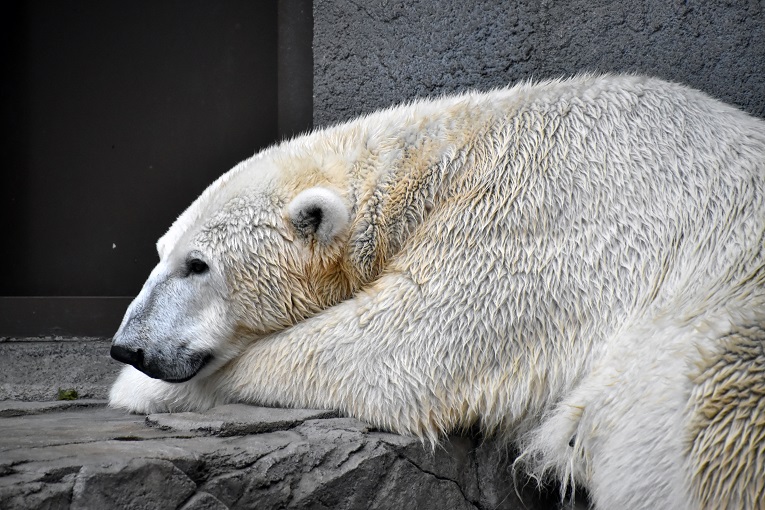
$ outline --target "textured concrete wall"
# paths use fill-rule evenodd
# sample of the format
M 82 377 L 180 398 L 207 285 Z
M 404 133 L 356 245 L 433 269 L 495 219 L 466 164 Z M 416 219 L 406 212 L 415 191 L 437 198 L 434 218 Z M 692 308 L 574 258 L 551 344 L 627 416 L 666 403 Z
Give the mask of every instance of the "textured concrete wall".
M 690 85 L 758 116 L 765 117 L 765 2 L 758 0 L 723 1 L 719 0 L 532 0 L 414 0 L 408 1 L 314 0 L 314 122 L 317 127 L 415 97 L 463 90 L 469 88 L 487 89 L 526 79 L 567 76 L 582 71 L 626 71 L 653 75 Z

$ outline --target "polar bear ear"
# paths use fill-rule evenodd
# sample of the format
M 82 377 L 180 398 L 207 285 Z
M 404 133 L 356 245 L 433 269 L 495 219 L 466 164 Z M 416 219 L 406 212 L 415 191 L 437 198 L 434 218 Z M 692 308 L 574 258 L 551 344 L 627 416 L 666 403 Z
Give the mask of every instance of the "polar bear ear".
M 293 226 L 300 236 L 307 238 L 313 236 L 323 243 L 330 243 L 342 232 L 346 229 L 349 223 L 349 210 L 341 196 L 335 191 L 320 187 L 315 187 L 302 191 L 287 205 L 287 214 Z

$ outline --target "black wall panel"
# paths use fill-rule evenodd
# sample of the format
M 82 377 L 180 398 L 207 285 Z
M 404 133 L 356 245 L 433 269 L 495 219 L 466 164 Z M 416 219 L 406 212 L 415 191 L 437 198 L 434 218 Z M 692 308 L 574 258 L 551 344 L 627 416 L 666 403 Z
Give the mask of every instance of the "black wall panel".
M 291 2 L 230 0 L 134 1 L 69 0 L 4 3 L 0 24 L 2 52 L 2 151 L 4 159 L 0 189 L 0 257 L 6 269 L 0 287 L 0 336 L 19 333 L 19 320 L 28 325 L 25 331 L 36 330 L 29 318 L 43 312 L 55 315 L 57 300 L 40 307 L 38 299 L 52 297 L 135 296 L 157 260 L 154 244 L 172 222 L 214 178 L 279 138 L 278 103 L 278 13 L 293 19 L 290 10 L 311 2 Z M 304 35 L 287 39 L 301 41 L 310 56 L 310 24 L 301 24 Z M 307 87 L 293 83 L 291 90 L 308 97 L 307 109 L 310 105 L 310 80 Z M 82 333 L 94 333 L 85 325 Z M 63 331 L 77 334 L 76 327 Z

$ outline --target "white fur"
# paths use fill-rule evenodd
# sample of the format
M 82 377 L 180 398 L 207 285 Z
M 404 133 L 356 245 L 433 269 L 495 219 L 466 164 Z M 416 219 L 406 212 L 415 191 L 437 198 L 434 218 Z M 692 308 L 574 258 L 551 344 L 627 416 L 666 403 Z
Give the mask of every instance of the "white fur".
M 201 303 L 224 303 L 219 319 L 209 315 L 200 320 L 216 362 L 183 385 L 151 380 L 128 366 L 112 388 L 111 405 L 139 412 L 199 409 L 230 401 L 336 409 L 386 429 L 438 442 L 445 434 L 479 424 L 485 432 L 502 435 L 522 448 L 519 463 L 533 473 L 588 488 L 596 508 L 713 508 L 747 500 L 765 506 L 763 484 L 765 409 L 756 393 L 765 386 L 765 361 L 752 350 L 765 326 L 765 124 L 691 89 L 654 79 L 631 76 L 580 77 L 412 103 L 292 140 L 252 158 L 218 180 L 180 217 L 158 244 L 164 272 L 175 275 L 190 252 L 203 253 L 211 265 L 210 279 L 171 279 L 174 286 L 193 285 Z M 320 244 L 307 246 L 296 239 L 289 221 L 301 208 L 318 204 L 331 213 Z M 168 301 L 153 328 L 198 311 L 150 279 L 146 291 Z M 116 342 L 155 320 L 138 313 L 139 321 L 126 317 Z M 728 477 L 703 476 L 707 465 L 733 466 Z M 162 340 L 149 335 L 147 343 L 180 345 L 187 340 Z M 744 414 L 735 412 L 737 402 L 753 402 Z M 727 428 L 726 412 L 737 416 L 734 428 Z M 720 378 L 710 377 L 719 365 L 726 368 Z

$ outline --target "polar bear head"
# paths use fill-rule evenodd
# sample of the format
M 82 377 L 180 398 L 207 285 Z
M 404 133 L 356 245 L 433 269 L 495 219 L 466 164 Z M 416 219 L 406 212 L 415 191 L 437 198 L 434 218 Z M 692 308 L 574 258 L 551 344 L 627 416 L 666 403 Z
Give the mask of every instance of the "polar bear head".
M 217 180 L 181 215 L 157 244 L 159 260 L 139 294 L 129 307 L 112 343 L 111 356 L 117 360 L 132 365 L 151 377 L 171 382 L 183 382 L 199 374 L 209 374 L 238 354 L 248 341 L 287 327 L 349 296 L 351 285 L 344 273 L 344 259 L 349 236 L 350 209 L 342 190 L 347 188 L 345 162 L 316 165 L 265 155 L 258 155 L 241 164 Z

